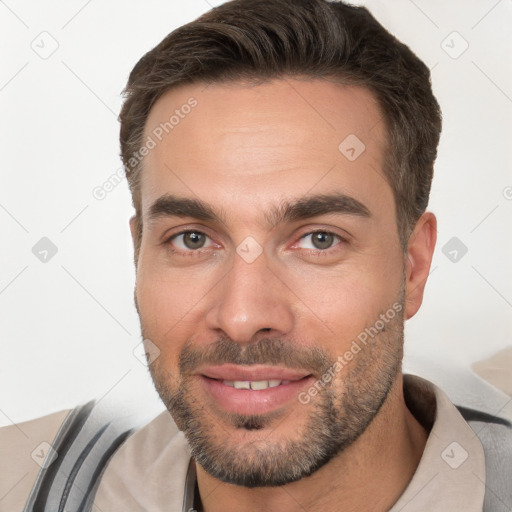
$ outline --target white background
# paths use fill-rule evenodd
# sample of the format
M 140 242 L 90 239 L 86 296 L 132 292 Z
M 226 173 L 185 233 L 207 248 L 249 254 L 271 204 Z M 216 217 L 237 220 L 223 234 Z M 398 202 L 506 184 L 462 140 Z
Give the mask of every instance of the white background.
M 213 4 L 205 0 L 129 1 L 6 1 L 0 3 L 1 64 L 0 69 L 0 127 L 1 154 L 0 221 L 1 231 L 0 270 L 1 366 L 0 389 L 0 424 L 22 421 L 104 396 L 156 411 L 161 408 L 146 368 L 131 352 L 140 340 L 138 319 L 133 303 L 134 271 L 128 221 L 132 211 L 128 187 L 124 181 L 99 201 L 91 192 L 119 171 L 117 114 L 121 104 L 120 93 L 135 62 L 174 28 L 197 17 Z M 406 327 L 406 360 L 421 358 L 466 366 L 512 343 L 512 175 L 511 171 L 512 111 L 512 0 L 436 0 L 367 1 L 375 16 L 420 56 L 432 70 L 434 89 L 444 113 L 444 127 L 430 204 L 439 221 L 438 245 L 422 311 Z M 442 253 L 442 247 L 455 236 L 469 248 L 467 254 L 454 264 Z M 31 248 L 43 237 L 48 237 L 59 250 L 46 264 L 35 257 Z M 48 51 L 58 44 L 56 51 L 45 60 L 33 50 Z M 464 48 L 466 40 L 470 47 L 457 58 L 451 58 Z

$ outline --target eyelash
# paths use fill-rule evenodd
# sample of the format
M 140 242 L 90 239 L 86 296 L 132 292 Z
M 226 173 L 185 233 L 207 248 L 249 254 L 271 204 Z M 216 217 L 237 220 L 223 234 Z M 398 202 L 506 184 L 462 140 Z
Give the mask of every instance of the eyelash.
M 208 250 L 208 248 L 204 248 L 202 247 L 194 250 L 190 249 L 186 250 L 173 248 L 171 242 L 176 238 L 182 235 L 193 233 L 203 235 L 211 240 L 211 238 L 205 233 L 199 230 L 188 229 L 173 234 L 163 241 L 163 245 L 167 247 L 172 253 L 178 254 L 184 256 L 196 256 L 201 254 L 204 250 Z
M 333 236 L 339 242 L 326 249 L 301 249 L 309 254 L 321 256 L 323 254 L 329 254 L 336 250 L 338 246 L 347 242 L 347 240 L 338 234 L 327 230 L 318 229 L 316 230 L 310 231 L 300 236 L 294 245 L 308 236 L 314 235 L 316 233 L 321 233 Z M 208 239 L 212 240 L 204 231 L 188 229 L 173 234 L 162 243 L 169 248 L 174 253 L 178 253 L 185 256 L 185 255 L 189 256 L 200 255 L 204 250 L 208 250 L 209 247 L 205 248 L 191 249 L 185 250 L 172 248 L 171 243 L 174 239 L 182 235 L 193 233 L 206 236 Z

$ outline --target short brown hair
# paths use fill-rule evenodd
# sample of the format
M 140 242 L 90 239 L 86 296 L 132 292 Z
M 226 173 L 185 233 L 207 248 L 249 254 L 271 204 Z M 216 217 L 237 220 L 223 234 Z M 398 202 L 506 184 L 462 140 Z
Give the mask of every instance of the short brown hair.
M 383 170 L 394 193 L 399 236 L 405 250 L 411 230 L 427 207 L 441 127 L 441 113 L 431 88 L 429 69 L 407 46 L 400 42 L 378 23 L 366 8 L 351 6 L 338 1 L 316 0 L 233 0 L 213 9 L 194 21 L 175 30 L 153 49 L 143 56 L 133 69 L 124 92 L 126 98 L 120 114 L 120 133 L 121 153 L 139 226 L 136 255 L 142 233 L 142 222 L 140 182 L 143 161 L 134 160 L 132 156 L 141 150 L 146 120 L 153 105 L 166 92 L 176 86 L 190 83 L 247 80 L 263 81 L 281 77 L 321 78 L 367 88 L 374 93 L 380 105 L 386 126 L 388 146 Z

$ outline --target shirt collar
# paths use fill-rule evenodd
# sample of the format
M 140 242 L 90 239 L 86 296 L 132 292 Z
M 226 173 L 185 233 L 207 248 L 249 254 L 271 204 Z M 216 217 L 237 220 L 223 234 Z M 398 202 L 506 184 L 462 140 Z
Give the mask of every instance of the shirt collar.
M 399 499 L 392 508 L 391 512 L 443 512 L 447 510 L 463 510 L 467 512 L 482 512 L 485 490 L 485 461 L 483 448 L 481 442 L 443 391 L 432 383 L 420 377 L 404 374 L 404 392 L 408 405 L 419 421 L 433 419 L 432 425 L 421 460 L 409 484 Z M 435 412 L 431 404 L 435 402 Z
M 467 512 L 482 512 L 485 490 L 485 462 L 483 448 L 478 438 L 443 391 L 429 381 L 413 375 L 404 375 L 404 392 L 408 406 L 419 422 L 431 430 L 419 464 L 409 484 L 390 512 L 446 512 L 446 510 L 463 510 Z M 196 477 L 195 464 L 191 458 L 187 474 L 183 503 L 183 512 L 195 511 L 194 498 L 196 486 Z

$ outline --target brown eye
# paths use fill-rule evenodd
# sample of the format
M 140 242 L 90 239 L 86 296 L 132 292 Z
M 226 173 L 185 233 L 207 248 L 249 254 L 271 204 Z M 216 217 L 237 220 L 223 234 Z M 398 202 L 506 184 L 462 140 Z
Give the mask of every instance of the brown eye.
M 211 241 L 207 235 L 201 232 L 197 231 L 184 231 L 173 236 L 169 239 L 169 243 L 179 250 L 184 251 L 191 251 L 212 246 Z
M 334 237 L 332 234 L 324 232 L 317 232 L 312 234 L 312 244 L 315 248 L 320 249 L 327 249 L 331 247 L 334 241 Z
M 193 232 L 189 232 L 184 234 L 183 235 L 183 242 L 186 247 L 190 249 L 197 249 L 203 247 L 206 241 L 206 237 L 203 233 Z
M 309 233 L 301 237 L 299 244 L 300 248 L 306 249 L 327 250 L 334 246 L 341 241 L 340 237 L 332 233 L 325 231 L 319 231 L 315 232 Z

